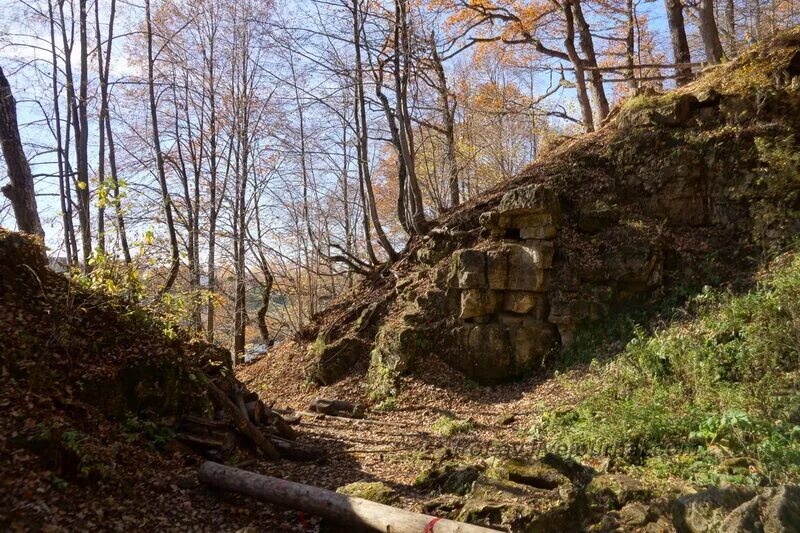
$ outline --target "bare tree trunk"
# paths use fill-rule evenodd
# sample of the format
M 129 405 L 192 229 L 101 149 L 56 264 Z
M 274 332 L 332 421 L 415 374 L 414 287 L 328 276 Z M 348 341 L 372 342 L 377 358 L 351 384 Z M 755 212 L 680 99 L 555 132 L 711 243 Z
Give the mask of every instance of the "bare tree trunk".
M 447 79 L 441 59 L 435 41 L 432 37 L 431 42 L 432 59 L 439 83 L 438 88 L 442 106 L 442 116 L 445 141 L 445 157 L 448 167 L 448 185 L 450 200 L 450 208 L 456 208 L 460 202 L 460 190 L 458 166 L 455 143 L 455 117 L 457 101 L 448 89 Z
M 359 136 L 358 142 L 360 146 L 359 157 L 360 173 L 365 196 L 365 215 L 368 214 L 376 233 L 379 242 L 391 260 L 396 258 L 397 254 L 387 237 L 381 224 L 373 189 L 368 160 L 368 129 L 366 115 L 366 101 L 364 92 L 363 71 L 361 56 L 361 10 L 358 0 L 353 0 L 352 5 L 355 60 L 356 102 L 358 113 L 359 128 L 358 132 Z M 373 261 L 377 264 L 377 258 Z
M 397 216 L 402 228 L 410 235 L 413 231 L 409 223 L 407 214 L 406 187 L 407 176 L 405 159 L 402 153 L 403 149 L 401 145 L 396 113 L 392 108 L 389 99 L 383 91 L 384 75 L 384 64 L 379 62 L 378 67 L 372 69 L 376 72 L 375 85 L 375 91 L 384 111 L 389 129 L 391 142 L 395 149 L 397 155 L 398 169 L 398 183 Z
M 125 227 L 117 165 L 116 160 L 116 153 L 111 123 L 109 108 L 108 81 L 113 41 L 114 35 L 113 31 L 116 9 L 116 0 L 111 0 L 110 4 L 109 23 L 104 66 L 101 79 L 101 98 L 105 109 L 104 118 L 105 135 L 108 146 L 108 158 L 114 195 L 114 203 L 116 223 L 116 229 L 125 262 L 130 264 L 132 260 Z
M 571 5 L 573 0 L 565 0 L 563 8 L 566 24 L 566 35 L 564 41 L 565 47 L 568 56 L 574 67 L 575 73 L 577 96 L 581 110 L 584 125 L 587 132 L 594 132 L 594 123 L 592 110 L 588 95 L 585 78 L 585 73 L 583 61 L 578 55 L 574 44 L 575 33 L 573 14 Z
M 105 74 L 99 12 L 99 1 L 95 1 L 94 11 L 95 21 L 96 50 L 98 65 L 98 75 L 100 82 L 100 107 L 98 119 L 98 163 L 97 174 L 99 195 L 97 205 L 97 241 L 99 251 L 104 254 L 106 250 L 105 227 L 105 212 L 107 192 L 105 182 L 106 152 L 105 129 L 106 117 L 108 110 L 107 79 Z M 109 45 L 112 40 L 109 35 Z
M 589 78 L 597 108 L 599 122 L 604 120 L 609 112 L 609 104 L 604 90 L 602 72 L 596 69 L 598 65 L 592 37 L 590 27 L 584 16 L 581 5 L 580 0 L 572 0 L 572 10 L 574 15 L 574 19 L 578 29 L 579 41 L 582 49 L 586 57 L 585 66 L 592 67 L 596 67 L 589 71 Z
M 736 23 L 735 18 L 735 7 L 734 0 L 726 0 L 725 7 L 725 13 L 728 48 L 728 54 L 732 57 L 736 55 L 737 51 Z
M 82 252 L 85 271 L 90 269 L 89 262 L 92 252 L 90 189 L 88 175 L 88 109 L 88 58 L 89 54 L 87 32 L 87 0 L 80 0 L 79 5 L 80 12 L 79 31 L 80 47 L 79 51 L 80 65 L 80 81 L 75 125 L 80 127 L 76 130 L 77 180 L 77 192 L 82 241 Z
M 153 146 L 156 158 L 157 172 L 160 185 L 171 251 L 171 263 L 167 279 L 158 293 L 158 298 L 162 297 L 174 284 L 178 275 L 180 264 L 180 260 L 177 236 L 172 213 L 172 205 L 166 177 L 164 158 L 161 148 L 158 121 L 157 105 L 155 92 L 153 43 L 152 21 L 151 19 L 150 0 L 145 0 L 147 43 L 148 71 L 148 81 L 150 112 Z
M 394 59 L 395 71 L 396 113 L 398 120 L 398 128 L 401 151 L 401 155 L 404 159 L 406 172 L 406 196 L 409 225 L 415 234 L 423 234 L 427 232 L 427 222 L 425 217 L 423 200 L 416 172 L 414 144 L 410 113 L 408 109 L 408 85 L 410 74 L 409 58 L 410 54 L 410 33 L 408 27 L 406 0 L 395 0 L 395 50 Z
M 67 255 L 67 262 L 70 267 L 75 266 L 78 262 L 72 214 L 72 201 L 69 184 L 69 178 L 66 174 L 61 124 L 61 116 L 58 85 L 58 60 L 55 37 L 55 16 L 53 10 L 53 0 L 48 0 L 48 8 L 51 48 L 52 71 L 51 75 L 57 160 L 59 183 L 59 197 L 62 215 L 62 220 L 65 246 Z
M 691 57 L 685 30 L 685 25 L 681 0 L 665 0 L 665 5 L 667 16 L 674 61 L 677 65 L 686 64 L 691 61 Z M 684 85 L 692 80 L 692 72 L 691 67 L 685 66 L 676 66 L 675 70 L 676 82 L 678 86 Z
M 20 138 L 16 110 L 16 104 L 8 81 L 0 67 L 0 142 L 11 182 L 2 187 L 2 192 L 11 201 L 18 229 L 23 232 L 37 235 L 44 239 L 44 232 L 38 214 L 33 179 L 28 161 L 25 156 Z
M 633 0 L 627 0 L 626 4 L 627 24 L 627 30 L 625 42 L 626 44 L 626 60 L 630 91 L 636 91 L 638 84 L 636 80 L 635 68 L 635 19 L 634 4 Z
M 698 10 L 700 35 L 703 41 L 707 60 L 714 65 L 722 60 L 724 53 L 719 36 L 719 33 L 714 14 L 714 5 L 713 0 L 699 0 Z
M 208 237 L 207 280 L 208 300 L 207 298 L 206 335 L 208 342 L 213 342 L 215 333 L 215 307 L 214 296 L 216 289 L 216 267 L 215 263 L 216 245 L 216 229 L 219 207 L 217 199 L 218 164 L 217 149 L 218 139 L 216 109 L 217 102 L 216 95 L 215 63 L 216 59 L 216 26 L 213 26 L 208 42 L 208 52 L 206 56 L 204 48 L 204 57 L 209 86 L 209 222 Z

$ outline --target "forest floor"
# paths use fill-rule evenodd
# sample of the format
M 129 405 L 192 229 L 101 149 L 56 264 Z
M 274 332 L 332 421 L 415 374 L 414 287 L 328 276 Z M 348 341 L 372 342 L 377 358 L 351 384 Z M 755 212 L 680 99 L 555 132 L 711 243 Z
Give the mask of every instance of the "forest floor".
M 394 505 L 420 512 L 424 503 L 431 498 L 431 492 L 415 486 L 415 479 L 444 456 L 467 463 L 478 463 L 489 458 L 541 454 L 528 430 L 537 424 L 545 414 L 575 404 L 577 393 L 570 384 L 580 381 L 589 369 L 583 366 L 555 376 L 532 378 L 514 383 L 487 387 L 475 385 L 435 357 L 427 358 L 425 370 L 412 371 L 390 406 L 374 407 L 366 413 L 367 420 L 301 416 L 299 440 L 326 450 L 329 457 L 321 463 L 263 462 L 249 469 L 329 489 L 360 481 L 380 481 L 392 488 L 398 497 Z M 355 367 L 348 377 L 330 386 L 319 387 L 309 384 L 303 373 L 302 354 L 292 341 L 278 346 L 267 356 L 254 363 L 237 368 L 237 377 L 267 403 L 277 400 L 275 407 L 307 412 L 309 403 L 316 398 L 336 399 L 367 402 L 363 382 L 363 369 Z

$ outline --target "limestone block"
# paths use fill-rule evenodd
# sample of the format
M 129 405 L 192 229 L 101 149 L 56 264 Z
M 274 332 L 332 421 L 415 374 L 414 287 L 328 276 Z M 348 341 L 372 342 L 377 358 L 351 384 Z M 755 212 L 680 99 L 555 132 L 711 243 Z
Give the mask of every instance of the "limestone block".
M 461 292 L 461 308 L 460 319 L 466 319 L 493 314 L 497 306 L 497 294 L 495 291 L 483 289 L 468 289 Z
M 497 211 L 502 215 L 512 215 L 545 213 L 557 213 L 559 209 L 558 198 L 553 190 L 540 184 L 536 184 L 528 186 L 513 189 L 505 194 L 501 200 Z
M 522 226 L 520 229 L 520 239 L 553 239 L 557 234 L 557 229 L 555 225 L 551 224 L 542 224 L 544 225 L 528 226 Z
M 482 383 L 490 383 L 504 379 L 513 374 L 513 358 L 507 328 L 497 323 L 477 324 L 469 333 L 469 349 L 470 367 L 468 375 Z
M 491 250 L 487 252 L 487 265 L 488 285 L 490 289 L 501 290 L 505 289 L 507 286 L 509 270 L 508 269 L 508 252 L 505 248 L 497 250 Z
M 520 327 L 524 324 L 525 320 L 525 315 L 507 312 L 502 312 L 498 314 L 497 319 L 500 324 L 507 326 L 512 329 L 515 328 Z
M 528 370 L 540 367 L 543 365 L 545 357 L 551 349 L 555 341 L 555 330 L 553 325 L 543 321 L 535 323 L 529 323 L 512 331 L 511 334 L 515 357 L 515 366 L 518 371 Z
M 504 303 L 503 308 L 504 310 L 520 314 L 525 314 L 535 310 L 538 304 L 543 298 L 542 294 L 524 291 L 507 291 L 504 296 Z
M 464 249 L 462 250 L 457 250 L 453 255 L 454 282 L 457 288 L 465 289 L 478 288 L 484 288 L 487 286 L 486 265 L 486 254 L 484 251 L 472 249 Z
M 537 214 L 530 214 L 515 216 L 512 221 L 512 226 L 519 229 L 520 239 L 551 239 L 556 236 L 557 230 L 555 218 L 552 213 L 541 213 Z
M 546 273 L 544 268 L 540 262 L 541 256 L 531 249 L 520 245 L 511 244 L 506 246 L 508 253 L 508 278 L 507 289 L 519 291 L 542 291 L 546 289 Z
M 533 253 L 535 262 L 542 268 L 548 269 L 552 267 L 555 248 L 555 243 L 551 240 L 529 239 L 523 241 L 522 245 L 529 249 Z

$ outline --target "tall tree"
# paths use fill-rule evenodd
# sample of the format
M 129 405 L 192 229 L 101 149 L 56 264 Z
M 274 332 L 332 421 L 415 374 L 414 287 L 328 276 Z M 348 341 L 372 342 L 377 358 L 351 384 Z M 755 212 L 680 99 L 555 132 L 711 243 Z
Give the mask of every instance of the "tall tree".
M 15 101 L 8 80 L 0 66 L 0 142 L 11 182 L 2 187 L 2 192 L 11 202 L 18 228 L 21 231 L 44 237 L 44 232 L 39 217 L 35 195 L 33 178 L 28 161 L 25 156 L 19 133 Z
M 683 5 L 681 0 L 664 0 L 666 9 L 672 49 L 673 55 L 673 59 L 676 65 L 675 70 L 676 82 L 679 86 L 687 83 L 691 80 L 692 74 L 691 67 L 686 66 L 691 60 L 689 47 L 685 29 L 685 25 L 683 13 Z
M 178 276 L 180 265 L 180 253 L 178 243 L 177 234 L 173 217 L 172 202 L 167 182 L 164 155 L 161 147 L 156 92 L 154 42 L 154 38 L 151 11 L 151 0 L 145 0 L 145 18 L 147 49 L 147 83 L 148 91 L 152 140 L 156 163 L 156 172 L 161 191 L 161 195 L 170 246 L 170 265 L 166 279 L 158 294 L 159 298 L 168 292 L 174 284 Z
M 722 45 L 720 40 L 718 27 L 716 23 L 713 0 L 699 0 L 698 5 L 699 30 L 704 46 L 707 60 L 711 63 L 718 63 L 722 60 L 724 53 Z

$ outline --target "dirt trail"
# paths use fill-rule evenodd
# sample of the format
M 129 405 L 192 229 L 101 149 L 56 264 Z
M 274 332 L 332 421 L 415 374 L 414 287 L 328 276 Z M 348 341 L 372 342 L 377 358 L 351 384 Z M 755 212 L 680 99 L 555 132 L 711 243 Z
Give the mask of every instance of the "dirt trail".
M 324 448 L 330 457 L 321 464 L 281 462 L 277 463 L 259 463 L 253 470 L 331 489 L 356 481 L 382 481 L 397 491 L 399 499 L 396 505 L 418 511 L 431 494 L 414 487 L 416 477 L 445 453 L 461 460 L 477 462 L 492 456 L 530 453 L 536 443 L 530 441 L 528 429 L 540 420 L 544 412 L 574 403 L 577 393 L 569 386 L 588 372 L 584 369 L 575 369 L 561 376 L 531 379 L 515 383 L 491 387 L 475 386 L 435 358 L 429 358 L 425 370 L 417 369 L 408 377 L 390 409 L 382 411 L 372 408 L 367 413 L 368 419 L 382 422 L 386 425 L 340 420 L 332 418 L 303 416 L 300 425 L 300 441 Z M 303 354 L 290 344 L 280 347 L 266 358 L 238 369 L 237 376 L 253 390 L 258 391 L 266 403 L 277 399 L 276 407 L 305 410 L 312 399 L 319 397 L 367 402 L 361 380 L 362 372 L 358 368 L 348 377 L 330 387 L 311 386 L 303 376 Z M 470 422 L 472 429 L 446 437 L 434 430 L 435 422 L 445 416 Z

